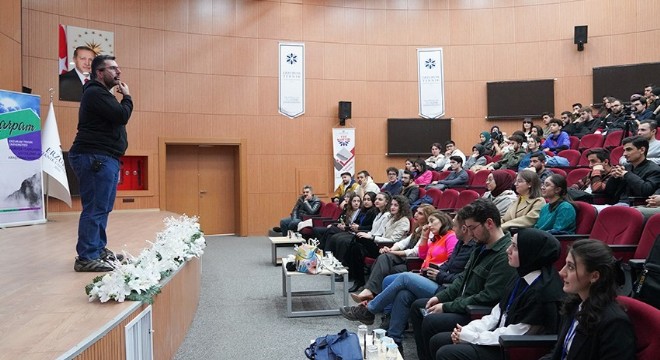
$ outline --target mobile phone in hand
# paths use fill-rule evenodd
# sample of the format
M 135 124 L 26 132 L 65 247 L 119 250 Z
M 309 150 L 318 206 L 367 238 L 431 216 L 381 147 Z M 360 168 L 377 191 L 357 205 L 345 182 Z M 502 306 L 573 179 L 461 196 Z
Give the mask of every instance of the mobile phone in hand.
M 433 263 L 429 263 L 429 268 L 436 269 L 434 270 L 439 270 L 439 265 Z

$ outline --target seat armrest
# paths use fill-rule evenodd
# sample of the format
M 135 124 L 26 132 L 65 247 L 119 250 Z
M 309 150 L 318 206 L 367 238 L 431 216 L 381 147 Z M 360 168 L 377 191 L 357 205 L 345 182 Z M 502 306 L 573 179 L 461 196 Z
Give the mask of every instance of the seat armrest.
M 590 235 L 588 234 L 562 234 L 560 235 L 553 235 L 560 241 L 574 241 L 582 239 L 586 239 L 590 237 Z
M 613 250 L 611 251 L 622 252 L 632 252 L 634 253 L 637 247 L 637 245 L 623 245 L 615 244 L 609 245 L 608 243 L 608 246 Z
M 421 265 L 423 264 L 423 259 L 418 257 L 412 256 L 408 257 L 406 257 L 406 264 L 408 271 L 418 270 L 421 269 Z
M 485 306 L 481 305 L 468 305 L 467 307 L 467 311 L 470 316 L 473 320 L 475 319 L 479 319 L 484 316 L 490 314 L 492 310 L 492 307 Z
M 627 261 L 629 262 L 628 263 L 632 269 L 637 270 L 642 270 L 644 266 L 646 260 L 644 259 L 631 259 Z
M 504 348 L 521 347 L 545 347 L 552 348 L 556 344 L 557 340 L 557 335 L 501 335 L 499 338 L 500 345 Z

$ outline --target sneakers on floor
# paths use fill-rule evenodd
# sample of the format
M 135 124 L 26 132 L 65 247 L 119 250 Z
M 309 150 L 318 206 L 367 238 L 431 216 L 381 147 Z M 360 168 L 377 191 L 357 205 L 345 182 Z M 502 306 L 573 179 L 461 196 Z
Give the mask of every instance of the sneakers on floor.
M 117 254 L 107 248 L 105 248 L 101 250 L 100 258 L 107 261 L 120 261 L 120 262 L 124 260 L 124 256 L 121 254 Z
M 347 319 L 353 321 L 359 321 L 366 325 L 371 325 L 374 323 L 375 315 L 368 310 L 365 306 L 360 305 L 358 306 L 354 306 L 350 307 L 346 306 L 340 308 L 340 313 Z
M 108 272 L 114 270 L 114 268 L 111 264 L 106 261 L 102 259 L 88 260 L 81 260 L 76 258 L 74 265 L 74 270 L 77 272 Z

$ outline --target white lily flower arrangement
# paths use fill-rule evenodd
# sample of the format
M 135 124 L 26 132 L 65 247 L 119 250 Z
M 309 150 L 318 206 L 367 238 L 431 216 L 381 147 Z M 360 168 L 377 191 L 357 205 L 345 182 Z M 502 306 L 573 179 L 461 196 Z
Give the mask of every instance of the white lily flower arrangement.
M 198 217 L 189 217 L 185 215 L 178 217 L 169 217 L 164 219 L 165 229 L 156 235 L 156 242 L 150 242 L 151 246 L 143 250 L 137 258 L 125 252 L 125 260 L 121 262 L 113 262 L 114 269 L 113 271 L 97 277 L 84 288 L 91 302 L 97 300 L 104 302 L 111 300 L 122 302 L 126 300 L 153 303 L 153 297 L 160 292 L 160 282 L 193 258 L 201 256 L 206 245 L 205 239 L 199 225 Z

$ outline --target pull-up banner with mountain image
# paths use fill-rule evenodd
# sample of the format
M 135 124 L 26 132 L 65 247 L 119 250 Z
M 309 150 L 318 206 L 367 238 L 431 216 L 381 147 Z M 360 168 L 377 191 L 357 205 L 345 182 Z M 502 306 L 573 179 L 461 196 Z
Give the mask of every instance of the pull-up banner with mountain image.
M 40 96 L 0 90 L 0 170 L 0 222 L 0 226 L 17 226 L 45 222 L 45 210 L 43 205 L 41 147 Z

